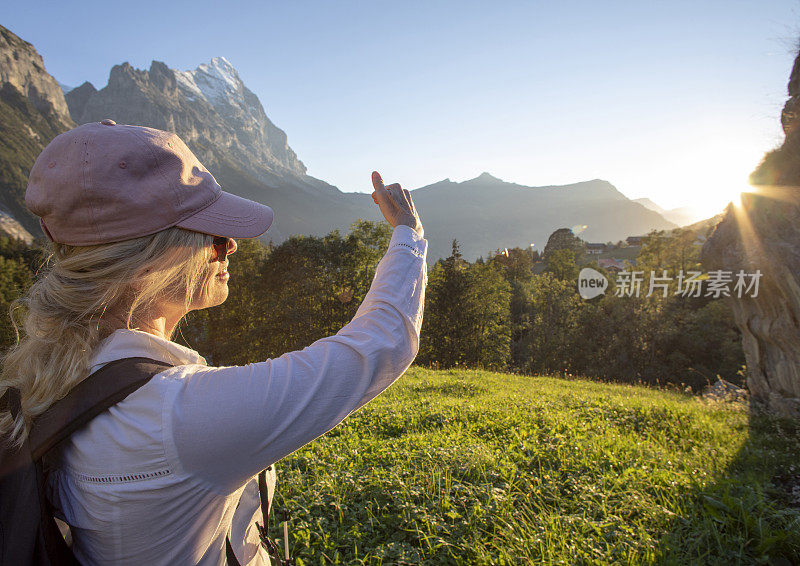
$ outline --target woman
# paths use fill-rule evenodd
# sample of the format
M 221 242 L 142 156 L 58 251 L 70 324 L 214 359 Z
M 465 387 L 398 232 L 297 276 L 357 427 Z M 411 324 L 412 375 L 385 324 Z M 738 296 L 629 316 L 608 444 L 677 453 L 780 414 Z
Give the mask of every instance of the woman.
M 30 176 L 25 201 L 53 242 L 53 262 L 23 300 L 22 338 L 5 358 L 0 394 L 13 385 L 22 391 L 22 414 L 16 422 L 5 412 L 0 419 L 0 434 L 12 434 L 17 441 L 26 435 L 32 421 L 89 374 L 113 360 L 143 356 L 173 365 L 66 440 L 53 459 L 48 488 L 57 514 L 72 527 L 74 553 L 82 564 L 223 564 L 227 537 L 240 564 L 269 564 L 269 558 L 259 541 L 256 522 L 262 522 L 256 476 L 260 471 L 323 434 L 388 387 L 410 366 L 418 350 L 426 281 L 426 239 L 409 192 L 398 185 L 384 186 L 379 174 L 373 172 L 374 200 L 394 229 L 388 251 L 378 265 L 372 286 L 352 321 L 335 335 L 278 358 L 234 367 L 208 367 L 199 353 L 170 341 L 177 324 L 188 312 L 221 304 L 229 294 L 227 268 L 238 237 L 256 237 L 266 231 L 274 218 L 271 208 L 224 192 L 178 136 L 150 128 L 122 125 L 107 120 L 78 127 L 55 138 L 38 157 Z M 274 466 L 267 481 L 270 493 L 275 489 Z

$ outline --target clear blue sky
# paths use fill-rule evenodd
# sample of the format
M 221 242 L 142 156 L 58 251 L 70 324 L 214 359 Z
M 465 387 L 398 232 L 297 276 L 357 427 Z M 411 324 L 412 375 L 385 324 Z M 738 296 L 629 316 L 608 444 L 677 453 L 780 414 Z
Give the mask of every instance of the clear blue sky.
M 192 69 L 218 55 L 226 56 L 261 100 L 269 117 L 288 134 L 289 142 L 312 174 L 349 191 L 370 191 L 369 173 L 378 168 L 386 179 L 414 188 L 443 179 L 464 180 L 487 171 L 505 180 L 531 185 L 560 184 L 595 178 L 608 179 L 630 198 L 645 196 L 668 208 L 693 204 L 712 214 L 746 186 L 747 176 L 763 153 L 781 141 L 778 118 L 800 31 L 800 4 L 797 0 L 627 2 L 423 2 L 399 1 L 165 2 L 3 2 L 0 23 L 37 47 L 49 72 L 64 84 L 75 86 L 88 79 L 99 89 L 106 84 L 110 67 L 124 61 L 143 69 L 155 58 L 176 69 Z

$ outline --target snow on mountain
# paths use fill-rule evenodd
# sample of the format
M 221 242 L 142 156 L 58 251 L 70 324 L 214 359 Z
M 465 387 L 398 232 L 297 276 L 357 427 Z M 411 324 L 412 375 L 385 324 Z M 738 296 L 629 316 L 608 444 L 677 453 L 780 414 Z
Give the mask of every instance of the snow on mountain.
M 212 59 L 210 64 L 201 64 L 195 70 L 182 71 L 174 70 L 179 87 L 187 98 L 194 100 L 201 97 L 216 107 L 222 104 L 234 105 L 244 109 L 241 103 L 244 99 L 243 95 L 245 87 L 236 70 L 226 58 L 220 56 Z

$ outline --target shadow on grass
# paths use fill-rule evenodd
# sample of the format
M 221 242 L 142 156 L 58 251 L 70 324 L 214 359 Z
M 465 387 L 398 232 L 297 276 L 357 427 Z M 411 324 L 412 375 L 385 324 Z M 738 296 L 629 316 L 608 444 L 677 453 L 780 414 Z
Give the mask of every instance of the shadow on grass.
M 661 542 L 661 564 L 739 564 L 800 565 L 800 421 L 767 415 L 758 404 L 751 403 L 749 410 L 749 432 L 747 440 L 723 474 L 710 484 L 690 494 L 686 507 L 675 522 L 672 530 Z

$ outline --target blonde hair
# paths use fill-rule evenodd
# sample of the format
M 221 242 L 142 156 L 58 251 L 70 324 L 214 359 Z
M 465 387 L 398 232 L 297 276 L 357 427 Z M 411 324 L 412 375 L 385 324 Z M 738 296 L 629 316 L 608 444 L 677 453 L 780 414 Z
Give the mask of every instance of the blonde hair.
M 20 389 L 22 410 L 15 421 L 8 411 L 0 415 L 0 435 L 9 437 L 20 446 L 29 432 L 32 421 L 88 376 L 91 357 L 101 341 L 119 328 L 128 328 L 157 304 L 166 301 L 182 303 L 188 310 L 208 273 L 213 236 L 176 228 L 170 228 L 148 236 L 114 243 L 89 246 L 72 246 L 54 243 L 46 271 L 32 286 L 27 294 L 12 304 L 11 317 L 17 333 L 17 341 L 4 357 L 0 386 L 0 397 L 10 386 Z

